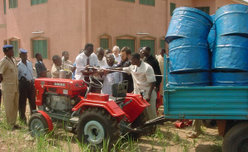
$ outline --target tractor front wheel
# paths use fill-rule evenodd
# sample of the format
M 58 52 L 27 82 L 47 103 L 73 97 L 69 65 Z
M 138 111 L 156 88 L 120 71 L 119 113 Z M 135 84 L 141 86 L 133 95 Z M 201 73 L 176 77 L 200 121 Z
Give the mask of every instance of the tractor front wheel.
M 80 142 L 82 142 L 96 146 L 101 147 L 103 146 L 104 139 L 107 144 L 107 141 L 110 147 L 117 140 L 120 135 L 120 130 L 118 121 L 109 114 L 106 110 L 99 108 L 88 108 L 83 111 L 81 117 L 80 115 L 79 123 L 77 129 L 77 137 Z
M 43 116 L 43 115 L 39 113 L 36 113 L 32 115 L 29 121 L 29 130 L 31 134 L 31 136 L 35 137 L 36 136 L 40 136 L 46 134 L 48 131 L 48 125 L 46 120 Z

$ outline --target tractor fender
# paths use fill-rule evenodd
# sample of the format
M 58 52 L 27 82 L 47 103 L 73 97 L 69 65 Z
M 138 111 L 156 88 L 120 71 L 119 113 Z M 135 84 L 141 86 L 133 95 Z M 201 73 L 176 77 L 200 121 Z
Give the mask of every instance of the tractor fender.
M 42 111 L 38 111 L 38 113 L 42 114 L 46 121 L 47 122 L 49 131 L 52 131 L 53 130 L 53 126 L 52 121 L 50 117 L 46 112 Z
M 81 98 L 81 101 L 71 110 L 73 111 L 77 111 L 81 108 L 86 107 L 98 107 L 102 108 L 106 110 L 114 117 L 121 117 L 125 115 L 125 113 L 113 100 L 105 101 L 88 100 L 88 99 Z

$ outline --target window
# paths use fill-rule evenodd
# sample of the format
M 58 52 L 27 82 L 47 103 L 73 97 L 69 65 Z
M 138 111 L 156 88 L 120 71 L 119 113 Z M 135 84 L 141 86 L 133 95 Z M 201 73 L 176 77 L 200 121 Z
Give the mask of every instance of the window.
M 209 7 L 195 7 L 198 9 L 208 14 L 209 14 Z
M 18 1 L 16 0 L 9 0 L 9 8 L 17 8 L 18 4 Z
M 140 40 L 140 47 L 150 47 L 151 49 L 151 54 L 154 55 L 155 51 L 155 40 Z
M 4 12 L 5 15 L 6 13 L 6 0 L 3 0 Z
M 36 53 L 40 53 L 41 54 L 43 58 L 48 58 L 47 51 L 48 53 L 48 49 L 47 40 L 43 40 L 45 39 L 41 40 L 32 40 L 32 44 L 33 54 L 34 58 Z
M 135 2 L 135 0 L 121 0 L 124 1 L 131 2 Z
M 139 0 L 140 4 L 148 5 L 155 6 L 155 0 L 140 0 L 140 2 Z
M 100 41 L 100 47 L 105 48 L 103 49 L 108 49 L 109 47 L 109 39 L 107 38 L 101 38 Z
M 12 45 L 13 45 L 14 55 L 15 57 L 19 57 L 18 56 L 19 52 L 18 54 L 19 50 L 18 52 L 19 48 L 19 44 L 18 40 L 11 40 L 9 41 L 11 46 Z
M 170 3 L 170 14 L 172 17 L 173 14 L 174 9 L 175 11 L 176 5 L 175 3 L 174 3 Z
M 160 47 L 161 49 L 165 49 L 165 40 L 160 40 Z
M 31 5 L 35 5 L 45 3 L 49 0 L 31 0 Z
M 117 41 L 116 45 L 120 47 L 121 50 L 123 47 L 129 47 L 133 53 L 134 51 L 135 53 L 135 40 L 133 39 L 117 39 Z

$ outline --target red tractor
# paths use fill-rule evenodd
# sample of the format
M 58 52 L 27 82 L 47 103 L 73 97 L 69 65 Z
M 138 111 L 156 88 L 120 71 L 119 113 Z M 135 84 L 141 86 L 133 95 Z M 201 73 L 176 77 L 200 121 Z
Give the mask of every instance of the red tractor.
M 36 105 L 38 106 L 38 110 L 33 113 L 29 121 L 29 129 L 32 136 L 38 136 L 53 130 L 53 123 L 58 123 L 59 122 L 63 123 L 65 129 L 77 134 L 78 140 L 87 143 L 100 146 L 102 145 L 104 139 L 108 140 L 111 144 L 119 138 L 120 134 L 120 127 L 123 131 L 130 132 L 137 130 L 131 127 L 144 110 L 150 104 L 145 100 L 143 99 L 142 95 L 132 94 L 126 93 L 127 84 L 123 83 L 113 85 L 113 96 L 97 93 L 92 93 L 89 91 L 94 83 L 89 83 L 88 85 L 82 80 L 59 79 L 43 78 L 39 78 L 35 80 L 36 98 Z

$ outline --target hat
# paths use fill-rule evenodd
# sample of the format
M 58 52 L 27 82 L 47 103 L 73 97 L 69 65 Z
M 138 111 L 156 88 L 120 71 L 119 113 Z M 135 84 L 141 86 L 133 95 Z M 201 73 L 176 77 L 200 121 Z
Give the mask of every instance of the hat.
M 13 45 L 5 45 L 4 44 L 3 49 L 12 48 L 13 48 Z
M 22 53 L 27 53 L 27 50 L 21 48 L 20 50 L 19 48 L 19 52 Z

